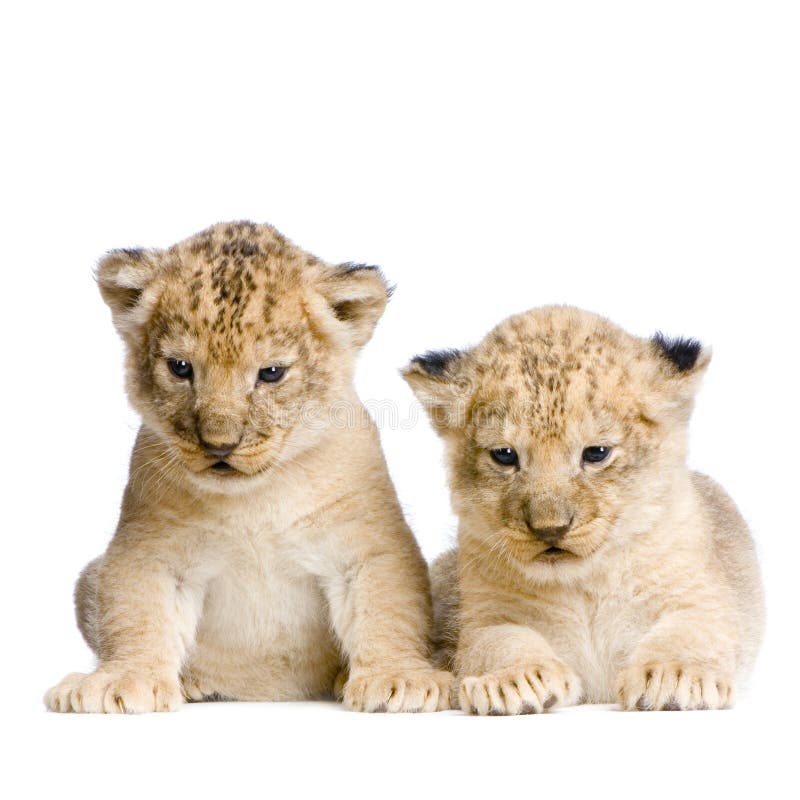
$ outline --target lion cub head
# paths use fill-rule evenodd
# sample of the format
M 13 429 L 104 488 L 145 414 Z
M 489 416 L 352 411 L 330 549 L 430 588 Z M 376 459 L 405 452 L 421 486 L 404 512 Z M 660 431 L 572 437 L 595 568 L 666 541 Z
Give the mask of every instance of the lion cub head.
M 198 484 L 225 492 L 309 448 L 330 424 L 326 409 L 348 392 L 358 350 L 368 341 L 388 299 L 387 285 L 377 268 L 351 264 L 332 266 L 301 250 L 269 225 L 219 224 L 165 250 L 113 250 L 100 261 L 97 273 L 98 285 L 127 348 L 127 388 L 132 403 L 149 429 L 168 447 L 169 454 Z
M 468 536 L 495 559 L 510 565 L 528 579 L 540 581 L 569 580 L 579 575 L 612 541 L 621 542 L 643 529 L 668 499 L 675 480 L 685 474 L 686 430 L 699 378 L 709 362 L 711 353 L 694 340 L 668 340 L 659 333 L 651 339 L 636 338 L 599 316 L 570 307 L 545 307 L 509 318 L 471 350 L 430 353 L 414 358 L 403 374 L 446 442 L 454 509 L 461 519 L 462 536 Z

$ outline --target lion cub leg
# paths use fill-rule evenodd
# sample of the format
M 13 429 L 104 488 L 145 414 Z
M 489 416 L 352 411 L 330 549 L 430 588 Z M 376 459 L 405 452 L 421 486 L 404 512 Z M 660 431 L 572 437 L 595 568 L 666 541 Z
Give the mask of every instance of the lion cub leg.
M 339 674 L 333 690 L 350 710 L 370 712 L 432 712 L 449 709 L 452 680 L 450 672 L 435 669 L 429 661 L 429 639 L 431 619 L 427 570 L 420 556 L 406 557 L 393 553 L 384 553 L 364 560 L 355 571 L 355 577 L 340 584 L 345 590 L 328 594 L 335 629 L 339 635 L 348 660 L 348 669 Z
M 202 595 L 198 588 L 183 582 L 179 585 L 175 575 L 162 563 L 146 554 L 135 558 L 116 552 L 90 564 L 83 572 L 76 588 L 76 609 L 82 633 L 99 658 L 99 665 L 92 674 L 72 673 L 46 693 L 44 700 L 48 710 L 66 712 L 130 713 L 175 710 L 182 701 L 178 672 L 185 650 L 193 638 Z
M 542 713 L 560 705 L 571 705 L 579 701 L 582 692 L 579 678 L 570 667 L 558 659 L 544 637 L 528 626 L 515 624 L 501 624 L 463 630 L 456 657 L 457 672 L 461 678 L 459 688 L 459 703 L 464 711 L 481 715 L 508 715 Z
M 99 655 L 99 622 L 97 592 L 98 579 L 102 557 L 98 557 L 89 563 L 82 571 L 75 586 L 74 599 L 76 619 L 78 627 L 86 642 L 95 655 Z

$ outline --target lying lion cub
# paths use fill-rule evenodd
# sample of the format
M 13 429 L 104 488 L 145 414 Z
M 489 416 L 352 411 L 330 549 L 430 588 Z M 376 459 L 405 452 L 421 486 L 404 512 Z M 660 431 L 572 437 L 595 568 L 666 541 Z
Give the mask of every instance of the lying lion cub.
M 689 470 L 685 464 L 688 421 L 699 382 L 711 355 L 693 340 L 638 339 L 596 315 L 566 307 L 549 307 L 514 316 L 501 324 L 471 351 L 431 353 L 413 359 L 404 374 L 446 443 L 454 508 L 460 517 L 459 548 L 446 554 L 432 567 L 439 638 L 459 677 L 461 708 L 481 714 L 538 713 L 560 704 L 620 701 L 626 710 L 723 708 L 732 704 L 734 688 L 753 664 L 763 628 L 763 602 L 758 566 L 747 527 L 726 493 L 709 478 Z
M 294 700 L 330 693 L 340 670 L 350 670 L 342 695 L 348 708 L 367 711 L 435 711 L 448 705 L 450 676 L 429 666 L 430 600 L 426 566 L 404 518 L 388 475 L 375 426 L 368 420 L 351 384 L 357 352 L 368 341 L 387 301 L 387 286 L 376 268 L 350 264 L 331 266 L 304 252 L 268 225 L 220 224 L 164 251 L 124 250 L 110 252 L 99 264 L 98 285 L 127 348 L 127 386 L 131 401 L 142 417 L 117 531 L 105 554 L 85 568 L 76 588 L 77 624 L 100 660 L 94 674 L 71 674 L 45 695 L 46 706 L 57 711 L 130 712 L 174 710 L 183 699 Z

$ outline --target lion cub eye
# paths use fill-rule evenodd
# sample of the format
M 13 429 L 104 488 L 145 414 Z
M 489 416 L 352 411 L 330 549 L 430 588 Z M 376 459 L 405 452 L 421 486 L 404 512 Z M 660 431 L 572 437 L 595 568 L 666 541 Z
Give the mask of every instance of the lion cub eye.
M 271 366 L 260 369 L 258 375 L 258 380 L 267 383 L 274 383 L 278 381 L 282 378 L 286 371 L 286 367 Z
M 171 373 L 177 378 L 187 380 L 191 379 L 193 375 L 193 369 L 191 363 L 184 360 L 174 359 L 167 359 L 167 365 Z
M 504 466 L 514 466 L 518 464 L 518 456 L 516 451 L 512 448 L 504 447 L 506 448 L 498 448 L 490 450 L 490 455 L 495 462 Z
M 583 462 L 594 464 L 601 463 L 607 459 L 611 452 L 611 448 L 606 446 L 591 446 L 584 449 L 582 455 Z

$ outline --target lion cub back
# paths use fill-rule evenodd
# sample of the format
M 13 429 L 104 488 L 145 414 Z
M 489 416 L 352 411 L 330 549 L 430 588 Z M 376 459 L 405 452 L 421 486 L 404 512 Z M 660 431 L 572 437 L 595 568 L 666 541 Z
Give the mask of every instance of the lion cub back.
M 692 482 L 701 499 L 704 510 L 708 516 L 715 557 L 719 560 L 722 570 L 735 598 L 738 621 L 742 629 L 743 650 L 741 657 L 741 669 L 746 675 L 751 670 L 763 637 L 765 618 L 764 592 L 754 542 L 746 523 L 734 502 L 721 486 L 708 476 L 694 471 L 692 475 Z

